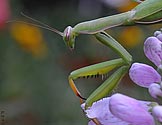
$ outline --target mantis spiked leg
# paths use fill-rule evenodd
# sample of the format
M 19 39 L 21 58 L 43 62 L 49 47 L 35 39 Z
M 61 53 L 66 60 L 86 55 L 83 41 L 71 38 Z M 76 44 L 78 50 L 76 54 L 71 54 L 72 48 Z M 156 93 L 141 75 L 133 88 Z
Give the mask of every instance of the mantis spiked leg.
M 123 58 L 127 64 L 130 64 L 132 60 L 132 56 L 122 47 L 124 46 L 122 46 L 113 38 L 108 34 L 106 32 L 103 32 L 95 34 L 96 39 L 98 39 L 98 41 L 105 45 L 109 47 L 113 50 Z
M 92 105 L 93 102 L 97 101 L 102 98 L 103 98 L 112 92 L 118 84 L 123 77 L 127 72 L 129 68 L 129 66 L 123 66 L 116 70 L 104 83 L 103 83 L 89 96 L 85 102 L 86 103 L 85 108 L 86 108 Z
M 72 89 L 77 96 L 80 97 L 82 103 L 84 101 L 81 99 L 86 99 L 84 98 L 83 98 L 75 85 L 73 80 L 74 80 L 81 77 L 89 77 L 103 75 L 108 73 L 114 69 L 116 69 L 118 70 L 112 74 L 103 84 L 90 95 L 86 101 L 86 106 L 90 106 L 93 102 L 98 100 L 102 98 L 112 91 L 116 86 L 120 80 L 124 75 L 127 71 L 132 59 L 131 55 L 114 39 L 104 32 L 103 32 L 95 35 L 95 36 L 100 42 L 109 47 L 119 54 L 122 58 L 112 60 L 96 64 L 79 69 L 72 72 L 71 73 L 69 77 L 69 83 Z M 118 67 L 120 69 L 117 69 Z
M 89 66 L 76 70 L 72 72 L 71 73 L 69 77 L 69 83 L 72 89 L 76 96 L 77 96 L 81 99 L 81 103 L 83 98 L 84 99 L 86 98 L 82 97 L 79 91 L 75 85 L 73 80 L 75 80 L 75 79 L 83 77 L 83 78 L 94 77 L 92 76 L 97 77 L 100 75 L 101 75 L 105 74 L 114 69 L 125 64 L 126 64 L 124 60 L 120 58 L 121 59 L 116 59 L 109 61 L 104 62 L 97 64 L 96 64 Z

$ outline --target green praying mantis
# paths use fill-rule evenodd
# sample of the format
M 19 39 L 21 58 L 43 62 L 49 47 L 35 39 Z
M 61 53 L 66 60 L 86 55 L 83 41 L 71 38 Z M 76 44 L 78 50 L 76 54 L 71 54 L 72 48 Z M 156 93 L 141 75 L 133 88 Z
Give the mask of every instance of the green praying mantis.
M 114 39 L 108 34 L 104 31 L 106 30 L 113 27 L 120 26 L 129 26 L 138 24 L 142 25 L 147 24 L 153 24 L 162 21 L 162 0 L 146 0 L 144 1 L 143 1 L 130 11 L 118 14 L 89 21 L 79 23 L 73 27 L 69 26 L 62 32 L 50 27 L 47 25 L 32 18 L 32 19 L 42 25 L 32 24 L 30 25 L 33 25 L 50 30 L 62 36 L 65 43 L 70 49 L 74 49 L 75 45 L 75 38 L 80 34 L 87 34 L 94 35 L 99 42 L 110 48 L 117 53 L 120 57 L 119 59 L 115 59 L 103 62 L 78 69 L 70 73 L 69 78 L 68 76 L 69 83 L 73 91 L 80 99 L 81 103 L 85 100 L 85 108 L 86 108 L 90 107 L 93 103 L 94 102 L 106 96 L 117 86 L 119 82 L 128 71 L 132 61 L 132 56 Z M 83 97 L 77 88 L 74 82 L 77 78 L 84 77 L 98 76 L 101 75 L 109 73 L 109 72 L 113 70 L 115 70 L 111 76 L 109 76 L 107 80 L 106 80 L 86 99 Z M 24 15 L 26 17 L 31 19 L 31 18 Z

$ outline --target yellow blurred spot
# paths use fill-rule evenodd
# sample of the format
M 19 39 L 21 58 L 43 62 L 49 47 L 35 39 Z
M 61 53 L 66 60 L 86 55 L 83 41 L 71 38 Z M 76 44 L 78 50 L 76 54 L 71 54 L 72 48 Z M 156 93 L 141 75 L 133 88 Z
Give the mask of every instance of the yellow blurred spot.
M 131 1 L 127 1 L 127 4 L 125 4 L 117 8 L 118 11 L 123 12 L 129 11 L 139 4 L 139 3 Z
M 27 52 L 31 53 L 32 55 L 37 57 L 41 57 L 45 56 L 47 51 L 47 47 L 45 43 L 43 38 L 42 33 L 39 28 L 29 25 L 28 25 L 24 23 L 18 23 L 16 22 L 11 24 L 11 34 L 16 41 L 21 47 L 22 48 Z
M 131 27 L 127 27 L 122 30 L 118 37 L 121 44 L 126 47 L 128 48 L 132 48 L 139 44 L 141 41 L 143 36 L 143 32 L 142 31 L 139 27 L 133 26 Z

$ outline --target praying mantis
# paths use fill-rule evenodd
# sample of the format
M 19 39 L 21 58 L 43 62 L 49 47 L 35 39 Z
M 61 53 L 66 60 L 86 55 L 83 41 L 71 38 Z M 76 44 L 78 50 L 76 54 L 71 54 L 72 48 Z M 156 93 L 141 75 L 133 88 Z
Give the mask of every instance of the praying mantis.
M 33 24 L 36 26 L 50 30 L 62 36 L 65 43 L 70 49 L 74 49 L 75 45 L 75 38 L 80 34 L 87 34 L 94 35 L 97 40 L 101 43 L 110 48 L 120 56 L 120 58 L 107 61 L 96 64 L 81 68 L 71 72 L 68 78 L 68 79 L 70 86 L 75 94 L 78 98 L 79 96 L 81 104 L 85 99 L 85 108 L 86 108 L 90 107 L 93 103 L 94 102 L 106 96 L 117 86 L 119 82 L 127 72 L 128 71 L 132 61 L 132 56 L 128 53 L 126 49 L 121 46 L 117 41 L 104 31 L 106 30 L 113 27 L 122 26 L 129 26 L 138 24 L 143 25 L 158 23 L 158 22 L 162 21 L 162 0 L 146 0 L 144 1 L 143 1 L 134 8 L 132 10 L 122 13 L 93 20 L 79 23 L 73 27 L 69 26 L 62 32 L 50 27 L 49 26 L 34 19 L 31 19 L 41 24 L 43 25 L 41 25 Z M 77 88 L 74 82 L 77 78 L 84 77 L 89 77 L 103 75 L 108 73 L 113 70 L 115 70 L 108 78 L 107 80 L 106 80 L 86 99 L 83 97 Z
M 98 41 L 114 50 L 115 52 L 119 54 L 121 58 L 108 61 L 86 67 L 73 71 L 69 76 L 69 83 L 72 89 L 77 96 L 80 97 L 82 103 L 82 99 L 84 99 L 77 88 L 74 83 L 74 80 L 81 77 L 86 77 L 102 75 L 107 73 L 114 69 L 119 68 L 106 80 L 86 99 L 85 104 L 86 104 L 85 108 L 86 108 L 92 105 L 92 103 L 106 96 L 114 89 L 122 78 L 127 72 L 132 61 L 132 57 L 118 42 L 105 32 L 103 31 L 110 28 L 118 26 L 126 26 L 138 24 L 151 24 L 156 23 L 162 21 L 162 0 L 145 0 L 138 5 L 133 9 L 127 12 L 97 19 L 80 23 L 76 25 L 72 28 L 73 27 L 69 26 L 59 35 L 62 35 L 65 42 L 67 46 L 71 49 L 73 49 L 75 44 L 75 38 L 80 34 L 93 34 L 96 38 Z

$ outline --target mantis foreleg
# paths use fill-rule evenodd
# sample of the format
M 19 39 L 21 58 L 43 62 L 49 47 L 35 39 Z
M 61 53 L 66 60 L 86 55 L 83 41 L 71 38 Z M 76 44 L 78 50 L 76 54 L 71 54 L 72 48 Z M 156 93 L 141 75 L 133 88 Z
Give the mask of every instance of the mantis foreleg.
M 72 72 L 71 73 L 69 77 L 69 83 L 74 93 L 79 97 L 80 97 L 82 103 L 82 99 L 84 99 L 77 88 L 74 83 L 74 80 L 81 77 L 86 77 L 97 76 L 105 74 L 114 69 L 119 68 L 116 72 L 113 74 L 97 89 L 95 91 L 86 101 L 87 106 L 89 106 L 95 101 L 96 101 L 104 96 L 106 96 L 106 94 L 112 91 L 117 84 L 127 71 L 130 64 L 132 60 L 132 56 L 114 39 L 106 33 L 104 32 L 94 35 L 99 41 L 100 42 L 105 45 L 112 49 L 122 57 L 123 58 L 117 59 L 116 59 L 89 66 L 76 70 Z M 122 67 L 120 68 L 118 67 Z
M 110 71 L 118 67 L 126 64 L 124 60 L 120 58 L 121 59 L 115 59 L 113 60 L 100 63 L 89 66 L 76 70 L 72 72 L 71 73 L 69 76 L 69 83 L 72 89 L 76 96 L 77 96 L 81 99 L 81 103 L 83 98 L 84 99 L 75 85 L 73 80 L 74 80 L 81 77 L 87 78 L 90 77 L 98 77 L 99 75 L 103 75 L 108 73 Z
M 111 93 L 118 84 L 123 77 L 127 72 L 129 68 L 129 66 L 123 66 L 121 67 L 115 72 L 101 85 L 89 96 L 85 103 L 86 103 L 85 109 L 86 108 L 92 105 L 93 102 L 97 101 L 102 98 L 106 96 Z
M 132 60 L 132 56 L 126 51 L 124 47 L 120 45 L 117 41 L 108 34 L 106 32 L 103 32 L 95 34 L 96 39 L 98 39 L 98 41 L 105 45 L 109 47 L 113 50 L 123 58 L 127 64 L 130 64 Z

